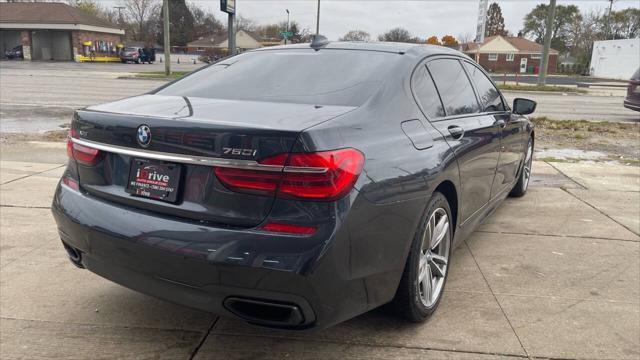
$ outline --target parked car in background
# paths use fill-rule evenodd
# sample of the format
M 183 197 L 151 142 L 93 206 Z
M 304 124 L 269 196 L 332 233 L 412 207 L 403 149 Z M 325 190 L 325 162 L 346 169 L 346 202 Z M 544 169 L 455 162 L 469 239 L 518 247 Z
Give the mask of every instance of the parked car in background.
M 217 55 L 202 55 L 198 57 L 198 61 L 210 64 L 211 63 L 213 63 L 221 59 L 221 57 Z
M 451 253 L 508 196 L 523 196 L 528 189 L 534 145 L 534 128 L 526 116 L 535 110 L 536 102 L 517 98 L 511 107 L 486 72 L 464 54 L 446 47 L 395 43 L 329 43 L 326 39 L 309 44 L 269 47 L 226 58 L 144 95 L 77 110 L 72 121 L 68 145 L 69 163 L 54 196 L 52 210 L 64 246 L 72 263 L 140 292 L 218 314 L 237 317 L 253 324 L 288 329 L 324 328 L 391 302 L 399 315 L 412 322 L 423 321 L 438 308 L 449 272 Z
M 624 101 L 624 106 L 629 109 L 636 111 L 640 111 L 640 67 L 630 79 L 627 92 L 627 95 Z
M 6 50 L 4 54 L 6 58 L 11 59 L 23 59 L 23 49 L 22 45 L 18 45 L 9 50 Z
M 132 62 L 137 63 L 147 63 L 152 64 L 155 60 L 155 49 L 151 48 L 132 47 L 128 47 L 123 49 L 120 58 L 122 63 Z

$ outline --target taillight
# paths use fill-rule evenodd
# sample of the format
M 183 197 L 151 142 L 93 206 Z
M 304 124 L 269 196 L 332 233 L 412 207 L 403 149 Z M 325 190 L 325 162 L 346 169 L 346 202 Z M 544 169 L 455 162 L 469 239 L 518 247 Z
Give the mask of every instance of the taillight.
M 307 226 L 297 225 L 291 224 L 277 223 L 270 222 L 260 227 L 260 230 L 268 232 L 272 232 L 285 234 L 300 235 L 311 235 L 316 232 L 317 228 L 312 226 Z
M 261 160 L 259 164 L 281 166 L 283 170 L 273 171 L 237 169 L 233 168 L 216 168 L 215 173 L 218 179 L 226 186 L 235 191 L 246 192 L 267 195 L 272 195 L 277 192 L 278 197 L 324 201 L 336 200 L 343 197 L 351 191 L 361 172 L 364 164 L 364 155 L 356 149 L 348 148 L 339 150 L 311 153 L 293 153 L 289 155 L 281 154 Z
M 89 147 L 75 143 L 69 137 L 67 144 L 67 154 L 71 159 L 75 160 L 79 163 L 88 166 L 93 166 L 97 164 L 99 160 L 100 150 Z
M 62 179 L 62 182 L 69 187 L 74 190 L 78 191 L 79 189 L 79 183 L 74 179 L 68 176 L 64 176 Z

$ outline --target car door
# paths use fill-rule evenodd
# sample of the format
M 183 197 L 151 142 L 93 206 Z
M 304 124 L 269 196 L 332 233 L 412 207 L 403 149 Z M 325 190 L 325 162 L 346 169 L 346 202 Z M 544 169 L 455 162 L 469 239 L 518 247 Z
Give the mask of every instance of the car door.
M 456 155 L 459 167 L 461 184 L 460 195 L 461 202 L 460 206 L 463 222 L 468 219 L 489 201 L 499 154 L 499 129 L 493 116 L 480 113 L 480 105 L 469 79 L 460 61 L 456 58 L 437 58 L 427 62 L 427 74 L 434 82 L 443 107 L 442 116 L 429 119 L 433 126 L 444 136 Z
M 523 118 L 518 116 L 512 116 L 510 111 L 499 91 L 492 81 L 478 66 L 467 61 L 463 61 L 464 66 L 473 83 L 482 106 L 482 113 L 487 115 L 493 116 L 500 129 L 500 150 L 496 174 L 491 192 L 491 197 L 499 196 L 504 191 L 509 190 L 516 178 L 523 156 L 523 149 L 524 129 L 525 123 Z

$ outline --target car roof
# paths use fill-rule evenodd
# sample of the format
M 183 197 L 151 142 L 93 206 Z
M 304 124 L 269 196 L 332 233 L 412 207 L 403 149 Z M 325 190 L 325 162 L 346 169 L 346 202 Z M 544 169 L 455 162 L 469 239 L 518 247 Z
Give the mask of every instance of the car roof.
M 386 42 L 373 42 L 351 41 L 345 42 L 330 42 L 320 49 L 339 49 L 350 50 L 373 51 L 387 52 L 403 54 L 411 54 L 428 56 L 441 54 L 450 55 L 464 56 L 464 54 L 456 50 L 443 46 L 422 44 L 410 43 Z M 277 46 L 260 48 L 252 51 L 262 51 L 286 49 L 307 49 L 311 47 L 309 43 L 302 44 L 282 45 Z

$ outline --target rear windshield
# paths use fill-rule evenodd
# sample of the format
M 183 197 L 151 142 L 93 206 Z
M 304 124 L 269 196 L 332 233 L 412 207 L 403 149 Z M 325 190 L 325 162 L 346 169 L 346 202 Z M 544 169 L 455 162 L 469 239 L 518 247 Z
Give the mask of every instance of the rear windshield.
M 156 94 L 178 96 L 241 100 L 298 103 L 320 105 L 359 106 L 371 96 L 381 85 L 383 80 L 399 57 L 397 54 L 367 51 L 321 49 L 319 52 L 312 49 L 285 49 L 250 52 L 230 58 L 199 71 L 160 90 Z

